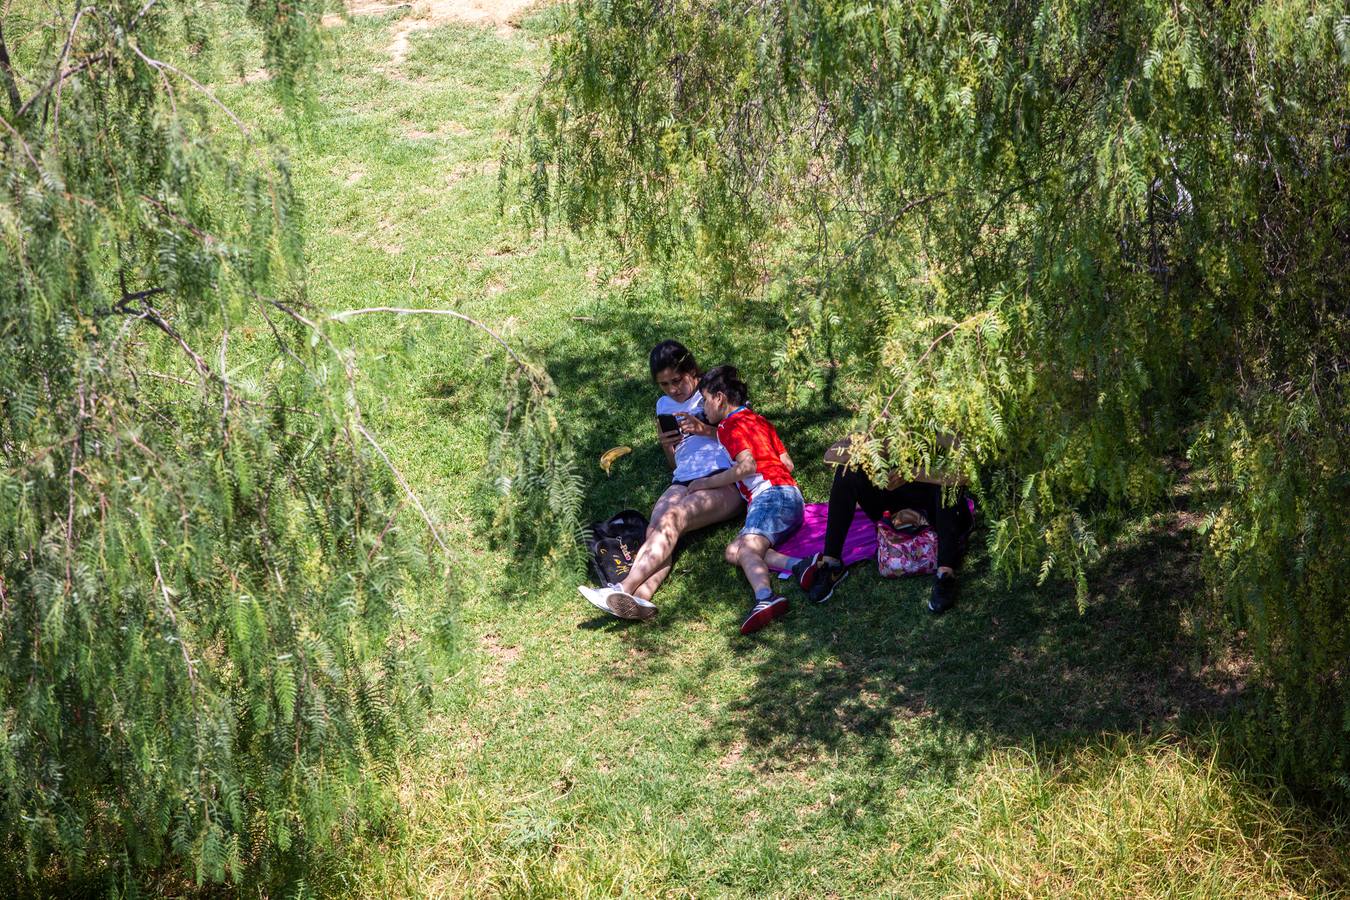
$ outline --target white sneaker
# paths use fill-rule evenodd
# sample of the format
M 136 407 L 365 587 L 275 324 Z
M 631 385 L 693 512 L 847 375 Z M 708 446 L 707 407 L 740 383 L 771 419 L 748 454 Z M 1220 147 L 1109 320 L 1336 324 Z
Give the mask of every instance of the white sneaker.
M 616 589 L 611 589 L 604 598 L 610 611 L 615 615 L 621 618 L 639 620 L 649 620 L 657 614 L 657 608 L 651 603 Z
M 607 613 L 615 614 L 606 601 L 608 596 L 613 592 L 609 589 L 597 589 L 586 586 L 578 586 L 579 593 L 591 604 Z

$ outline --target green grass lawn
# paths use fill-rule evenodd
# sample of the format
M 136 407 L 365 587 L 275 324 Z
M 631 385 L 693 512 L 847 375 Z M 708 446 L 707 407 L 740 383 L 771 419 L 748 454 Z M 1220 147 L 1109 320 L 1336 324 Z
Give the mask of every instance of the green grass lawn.
M 962 605 L 939 620 L 922 610 L 926 581 L 884 582 L 864 565 L 824 609 L 794 599 L 791 616 L 748 640 L 735 631 L 749 594 L 720 554 L 735 525 L 710 530 L 687 541 L 651 624 L 602 618 L 574 592 L 575 576 L 544 577 L 516 564 L 486 536 L 482 481 L 506 362 L 484 336 L 456 320 L 367 316 L 336 332 L 359 351 L 368 421 L 453 540 L 453 597 L 425 597 L 427 619 L 451 611 L 459 649 L 441 668 L 425 742 L 401 773 L 399 824 L 335 863 L 321 893 L 378 896 L 1236 896 L 1332 895 L 1347 885 L 1346 834 L 1231 764 L 1225 719 L 1244 697 L 1247 668 L 1195 611 L 1184 515 L 1148 521 L 1108 557 L 1083 615 L 1065 587 L 1007 584 L 990 572 L 978 546 L 967 567 Z M 705 303 L 695 283 L 631 269 L 599 240 L 530 233 L 498 215 L 497 159 L 515 98 L 527 92 L 543 65 L 546 22 L 538 14 L 516 31 L 450 25 L 414 32 L 406 61 L 390 63 L 390 32 L 405 9 L 340 25 L 312 118 L 293 135 L 296 188 L 305 202 L 310 301 L 330 311 L 380 305 L 449 307 L 481 319 L 550 372 L 562 392 L 561 409 L 583 448 L 590 519 L 630 506 L 648 510 L 669 478 L 653 438 L 654 389 L 645 372 L 646 349 L 665 336 L 685 340 L 706 365 L 731 360 L 746 369 L 758 408 L 776 423 L 798 463 L 808 502 L 824 500 L 828 474 L 819 456 L 849 419 L 843 405 L 794 406 L 775 386 L 768 361 L 786 324 L 770 303 L 749 319 Z M 223 95 L 254 119 L 281 125 L 263 85 L 235 83 Z M 632 445 L 607 478 L 594 462 L 608 446 Z

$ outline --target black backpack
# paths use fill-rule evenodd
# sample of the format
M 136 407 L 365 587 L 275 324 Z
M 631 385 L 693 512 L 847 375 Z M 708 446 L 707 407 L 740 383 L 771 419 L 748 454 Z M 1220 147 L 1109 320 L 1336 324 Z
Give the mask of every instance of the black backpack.
M 592 523 L 587 529 L 589 534 L 586 545 L 592 568 L 600 585 L 619 583 L 627 576 L 638 551 L 645 539 L 648 521 L 644 515 L 637 511 L 629 509 L 620 512 L 601 522 Z

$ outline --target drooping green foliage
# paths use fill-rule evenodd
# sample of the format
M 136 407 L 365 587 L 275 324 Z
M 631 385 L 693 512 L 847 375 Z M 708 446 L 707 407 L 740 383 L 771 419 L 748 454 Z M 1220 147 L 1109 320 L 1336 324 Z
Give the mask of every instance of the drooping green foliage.
M 306 876 L 306 866 L 347 833 L 377 822 L 391 808 L 386 786 L 423 701 L 417 635 L 404 616 L 408 591 L 427 568 L 417 531 L 406 529 L 401 498 L 352 397 L 353 365 L 306 308 L 298 214 L 282 146 L 236 119 L 204 85 L 222 29 L 261 25 L 275 81 L 289 97 L 309 60 L 320 4 L 306 0 L 200 3 L 169 0 L 5 4 L 0 20 L 0 126 L 0 774 L 0 864 L 9 880 L 113 877 L 133 886 L 144 871 L 176 871 L 200 883 L 225 879 L 266 888 Z
M 935 466 L 973 476 L 990 517 L 990 548 L 999 567 L 1068 576 L 1088 603 L 1086 569 L 1121 518 L 1164 504 L 1180 472 L 1205 491 L 1207 572 L 1214 595 L 1230 605 L 1273 685 L 1272 708 L 1253 718 L 1284 770 L 1311 787 L 1350 786 L 1350 625 L 1343 577 L 1350 532 L 1350 383 L 1350 12 L 1342 2 L 1177 3 L 1170 0 L 872 3 L 850 0 L 720 1 L 578 0 L 562 8 L 548 75 L 526 106 L 507 163 L 529 213 L 611 233 L 638 253 L 684 271 L 734 319 L 737 303 L 779 302 L 786 328 L 774 355 L 786 395 L 807 401 L 832 380 L 859 412 L 857 448 L 871 470 Z M 962 437 L 951 450 L 935 437 L 942 430 Z
M 531 367 L 520 366 L 510 371 L 503 387 L 507 405 L 504 422 L 492 445 L 490 457 L 490 503 L 494 511 L 494 527 L 497 533 L 512 544 L 523 566 L 542 564 L 556 571 L 579 565 L 583 534 L 581 514 L 584 490 L 572 436 L 552 404 L 558 390 L 546 373 Z

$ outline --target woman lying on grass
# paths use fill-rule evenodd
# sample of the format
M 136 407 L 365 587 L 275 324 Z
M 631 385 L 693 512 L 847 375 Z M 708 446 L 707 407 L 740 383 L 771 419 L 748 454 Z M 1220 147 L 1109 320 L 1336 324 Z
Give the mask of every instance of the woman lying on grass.
M 623 582 L 597 588 L 579 586 L 580 594 L 594 605 L 621 618 L 650 619 L 658 611 L 650 599 L 671 571 L 673 550 L 682 534 L 739 516 L 745 505 L 734 487 L 728 485 L 707 490 L 690 491 L 690 483 L 730 468 L 733 462 L 718 441 L 715 428 L 702 418 L 703 399 L 698 389 L 700 372 L 693 356 L 679 341 L 665 340 L 652 349 L 649 359 L 651 375 L 662 391 L 656 405 L 659 441 L 673 470 L 672 482 L 653 507 L 646 538 Z

